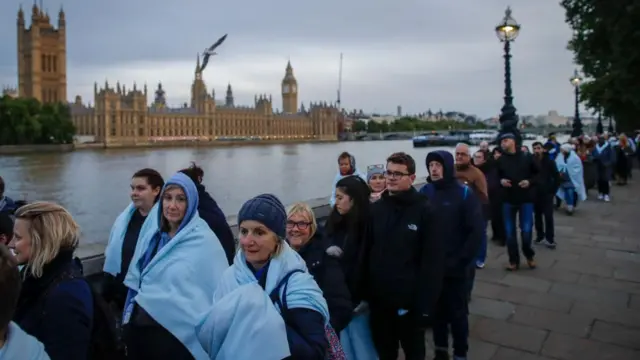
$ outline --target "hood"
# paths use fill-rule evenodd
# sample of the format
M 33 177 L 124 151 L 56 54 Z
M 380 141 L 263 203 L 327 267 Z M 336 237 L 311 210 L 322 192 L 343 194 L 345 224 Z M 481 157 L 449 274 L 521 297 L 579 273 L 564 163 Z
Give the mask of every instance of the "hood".
M 192 180 L 185 174 L 178 172 L 169 179 L 165 184 L 160 195 L 158 217 L 159 225 L 162 221 L 163 211 L 163 195 L 168 186 L 172 185 L 176 185 L 182 188 L 187 198 L 187 208 L 183 219 L 178 230 L 178 232 L 190 221 L 197 212 L 197 210 L 199 203 L 198 189 Z
M 426 165 L 428 170 L 428 164 L 432 161 L 437 161 L 443 164 L 443 179 L 441 180 L 443 183 L 447 183 L 455 181 L 455 170 L 454 159 L 451 153 L 446 151 L 440 150 L 438 151 L 434 151 L 429 153 L 426 158 Z
M 357 172 L 356 159 L 353 155 L 349 153 L 349 159 L 351 167 L 350 173 L 342 176 L 350 175 L 354 175 Z M 339 159 L 338 162 L 338 175 L 342 175 L 339 168 Z
M 18 359 L 41 360 L 50 360 L 49 356 L 45 352 L 43 344 L 39 342 L 36 338 L 28 334 L 13 322 L 9 322 L 8 335 L 7 340 L 2 348 L 1 347 L 2 353 L 1 354 L 3 359 Z

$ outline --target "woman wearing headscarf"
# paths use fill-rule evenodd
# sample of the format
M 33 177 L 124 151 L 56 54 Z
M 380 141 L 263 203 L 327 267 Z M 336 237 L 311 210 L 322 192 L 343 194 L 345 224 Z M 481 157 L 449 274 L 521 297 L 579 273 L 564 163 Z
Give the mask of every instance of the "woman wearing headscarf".
M 167 181 L 160 196 L 157 226 L 141 236 L 125 281 L 128 291 L 123 314 L 124 337 L 129 359 L 156 359 L 161 360 L 204 359 L 208 356 L 197 340 L 194 330 L 202 314 L 212 306 L 212 299 L 220 278 L 228 265 L 225 253 L 219 241 L 207 224 L 198 214 L 198 194 L 194 182 L 185 174 L 177 173 Z
M 338 160 L 338 172 L 334 179 L 332 192 L 330 200 L 330 206 L 334 207 L 335 201 L 335 184 L 340 180 L 345 177 L 352 176 L 352 175 L 357 176 L 361 178 L 366 182 L 366 176 L 359 171 L 356 166 L 356 158 L 351 154 L 347 152 L 344 152 L 339 155 Z
M 560 154 L 556 157 L 555 161 L 560 177 L 560 186 L 556 194 L 557 197 L 566 204 L 566 210 L 569 215 L 573 214 L 575 207 L 579 201 L 583 201 L 587 198 L 584 184 L 583 165 L 580 159 L 573 149 L 573 144 L 565 143 L 560 148 Z
M 252 359 L 277 360 L 281 359 L 324 360 L 328 352 L 326 332 L 330 317 L 327 304 L 318 285 L 307 269 L 304 259 L 290 247 L 284 239 L 286 235 L 286 211 L 279 199 L 268 193 L 253 198 L 244 203 L 238 214 L 240 248 L 231 267 L 224 273 L 214 297 L 212 306 L 196 329 L 198 338 L 208 354 L 208 359 L 223 360 Z

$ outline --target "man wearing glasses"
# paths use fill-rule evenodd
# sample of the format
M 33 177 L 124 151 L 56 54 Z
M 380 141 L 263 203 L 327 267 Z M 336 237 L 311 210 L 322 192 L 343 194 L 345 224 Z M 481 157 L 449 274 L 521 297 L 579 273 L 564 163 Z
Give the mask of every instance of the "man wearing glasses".
M 366 282 L 365 296 L 370 307 L 370 325 L 374 344 L 381 360 L 397 360 L 399 345 L 402 346 L 406 360 L 425 360 L 425 329 L 430 322 L 430 318 L 440 293 L 444 268 L 444 248 L 439 242 L 441 237 L 432 235 L 437 226 L 431 224 L 432 212 L 428 198 L 416 191 L 413 185 L 416 167 L 414 159 L 406 153 L 394 153 L 387 160 L 385 174 L 387 191 L 383 192 L 380 199 L 371 205 L 370 232 L 367 237 L 364 253 L 367 264 L 364 269 Z

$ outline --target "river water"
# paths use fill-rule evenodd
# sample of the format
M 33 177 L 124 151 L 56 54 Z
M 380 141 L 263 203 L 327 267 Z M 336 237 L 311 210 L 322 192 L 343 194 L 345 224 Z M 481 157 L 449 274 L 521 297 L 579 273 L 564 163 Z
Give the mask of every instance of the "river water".
M 278 196 L 285 205 L 298 201 L 326 197 L 331 194 L 333 180 L 337 170 L 337 156 L 343 151 L 348 151 L 356 157 L 357 167 L 364 172 L 367 165 L 384 163 L 387 156 L 394 152 L 403 151 L 412 155 L 416 160 L 418 177 L 426 177 L 427 173 L 424 161 L 427 153 L 439 148 L 422 148 L 414 149 L 410 140 L 392 141 L 371 141 L 318 144 L 264 145 L 259 146 L 151 149 L 147 148 L 83 150 L 67 153 L 13 155 L 0 157 L 0 174 L 4 179 L 7 186 L 6 194 L 15 199 L 55 201 L 68 209 L 81 226 L 84 243 L 103 243 L 107 240 L 111 225 L 117 216 L 129 203 L 129 186 L 132 174 L 139 169 L 147 167 L 155 168 L 166 178 L 194 161 L 205 170 L 204 185 L 227 215 L 235 215 L 244 201 L 259 193 L 272 193 Z M 440 148 L 452 151 L 452 148 Z

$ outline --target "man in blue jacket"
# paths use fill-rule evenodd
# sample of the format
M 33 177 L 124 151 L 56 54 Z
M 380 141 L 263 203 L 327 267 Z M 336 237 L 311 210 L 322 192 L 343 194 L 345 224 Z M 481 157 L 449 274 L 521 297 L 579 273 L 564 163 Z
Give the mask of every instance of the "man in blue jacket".
M 449 326 L 453 340 L 454 360 L 466 359 L 468 348 L 468 304 L 470 284 L 473 282 L 474 260 L 482 240 L 485 227 L 481 204 L 471 189 L 456 180 L 453 155 L 445 151 L 435 151 L 427 154 L 426 163 L 430 175 L 427 184 L 421 188 L 420 192 L 427 195 L 437 210 L 434 214 L 434 222 L 438 227 L 438 234 L 445 243 L 446 259 L 445 275 L 433 325 L 433 335 L 436 352 L 436 360 L 449 360 L 448 350 Z

